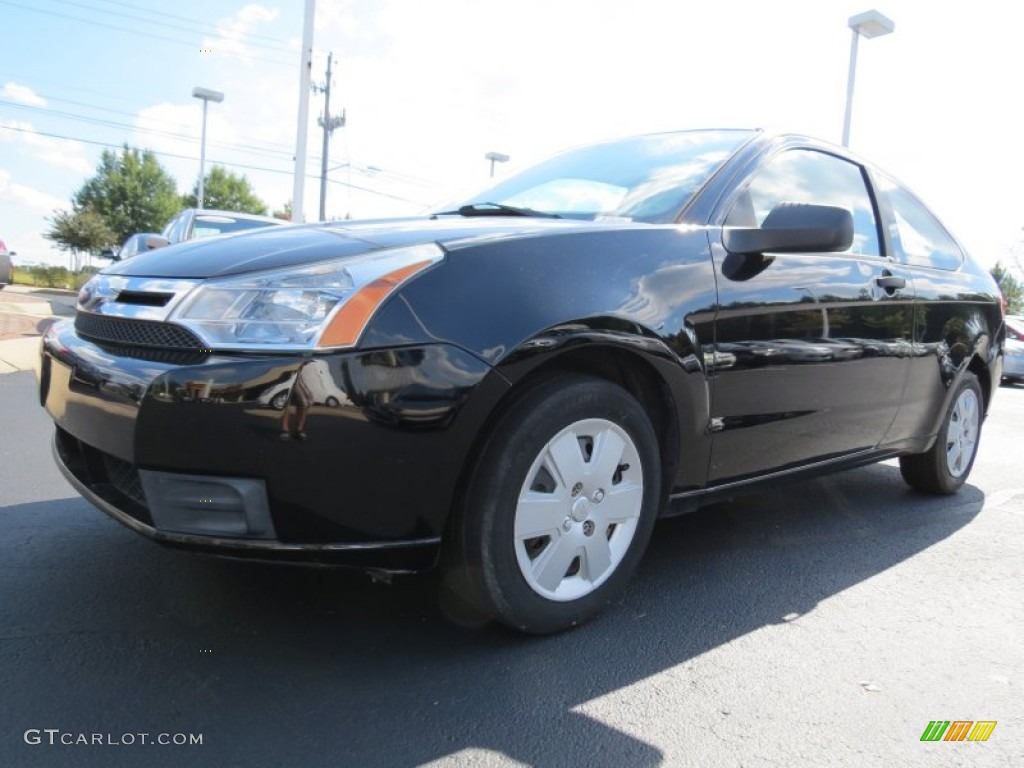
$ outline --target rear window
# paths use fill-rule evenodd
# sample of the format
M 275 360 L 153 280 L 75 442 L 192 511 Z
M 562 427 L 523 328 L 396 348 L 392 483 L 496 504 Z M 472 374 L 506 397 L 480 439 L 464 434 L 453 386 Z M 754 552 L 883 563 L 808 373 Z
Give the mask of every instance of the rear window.
M 241 219 L 218 215 L 197 215 L 193 224 L 192 239 L 198 239 L 276 225 L 272 222 L 266 222 L 257 220 Z

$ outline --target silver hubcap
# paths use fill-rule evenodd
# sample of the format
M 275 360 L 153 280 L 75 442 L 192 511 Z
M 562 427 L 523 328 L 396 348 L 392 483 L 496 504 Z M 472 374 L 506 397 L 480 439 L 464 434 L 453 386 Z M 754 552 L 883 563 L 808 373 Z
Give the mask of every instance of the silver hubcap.
M 609 578 L 624 557 L 635 534 L 643 501 L 643 471 L 635 444 L 626 432 L 616 424 L 602 419 L 587 419 L 573 423 L 556 434 L 543 448 L 530 467 L 520 493 L 515 513 L 514 530 L 516 556 L 521 573 L 532 590 L 543 597 L 557 601 L 571 601 L 587 595 Z
M 976 450 L 980 424 L 980 411 L 977 396 L 973 390 L 966 389 L 958 396 L 951 413 L 946 439 L 946 456 L 948 472 L 954 477 L 961 477 L 969 466 Z

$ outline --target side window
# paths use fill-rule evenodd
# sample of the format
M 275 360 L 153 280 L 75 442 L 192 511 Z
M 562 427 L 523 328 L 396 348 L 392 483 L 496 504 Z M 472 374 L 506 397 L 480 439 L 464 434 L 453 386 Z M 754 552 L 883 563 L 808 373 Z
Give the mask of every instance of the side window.
M 933 214 L 908 191 L 882 174 L 877 174 L 879 189 L 884 196 L 892 213 L 892 221 L 889 226 L 889 235 L 897 257 L 902 263 L 948 270 L 959 269 L 963 260 L 963 254 L 957 244 Z
M 165 228 L 162 234 L 171 244 L 180 242 L 184 239 L 188 222 L 188 213 L 182 213 L 173 219 Z
M 842 207 L 852 212 L 854 223 L 854 238 L 849 253 L 877 256 L 881 255 L 877 223 L 873 204 L 860 166 L 825 153 L 811 150 L 792 150 L 775 157 L 755 177 L 734 205 L 725 222 L 727 226 L 761 226 L 770 211 L 783 201 Z
M 126 240 L 117 257 L 121 260 L 129 258 L 137 254 L 139 250 L 140 240 L 140 235 L 133 235 Z

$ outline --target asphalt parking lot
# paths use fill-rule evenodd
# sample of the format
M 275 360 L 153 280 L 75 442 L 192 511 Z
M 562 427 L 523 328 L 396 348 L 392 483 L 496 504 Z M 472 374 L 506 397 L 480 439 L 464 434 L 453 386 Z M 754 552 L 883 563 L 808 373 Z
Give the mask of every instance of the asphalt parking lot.
M 465 629 L 450 625 L 436 608 L 430 578 L 402 578 L 389 586 L 343 572 L 224 561 L 164 550 L 124 529 L 78 498 L 51 463 L 49 422 L 35 398 L 32 373 L 0 374 L 0 765 L 274 765 L 803 766 L 1024 766 L 1024 387 L 1001 388 L 983 434 L 980 454 L 968 487 L 951 499 L 910 493 L 893 465 L 883 464 L 737 499 L 661 524 L 638 576 L 617 605 L 585 628 L 550 638 L 524 638 L 497 628 Z M 920 742 L 924 729 L 934 720 L 997 721 L 986 742 Z M 146 739 L 201 734 L 202 744 L 142 744 Z

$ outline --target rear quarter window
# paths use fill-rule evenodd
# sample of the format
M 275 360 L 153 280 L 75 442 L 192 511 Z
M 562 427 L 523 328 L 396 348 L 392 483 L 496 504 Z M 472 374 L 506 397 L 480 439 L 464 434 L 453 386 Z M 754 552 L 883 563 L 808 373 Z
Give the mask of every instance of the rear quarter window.
M 904 264 L 927 267 L 952 271 L 960 268 L 965 258 L 958 244 L 934 215 L 914 195 L 894 181 L 881 174 L 876 174 L 879 190 L 887 205 L 889 216 L 888 232 L 896 258 Z

